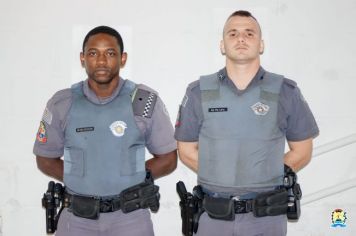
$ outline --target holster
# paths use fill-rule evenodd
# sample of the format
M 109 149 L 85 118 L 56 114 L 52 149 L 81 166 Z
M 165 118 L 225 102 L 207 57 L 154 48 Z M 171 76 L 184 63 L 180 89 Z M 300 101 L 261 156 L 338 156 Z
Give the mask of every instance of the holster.
M 64 188 L 61 183 L 55 183 L 54 181 L 50 181 L 48 184 L 48 188 L 46 192 L 44 194 L 42 199 L 42 205 L 45 209 L 46 217 L 46 230 L 47 234 L 53 234 L 56 230 L 59 217 L 63 208 Z M 57 209 L 60 208 L 59 212 Z
M 198 231 L 199 220 L 201 215 L 204 211 L 202 204 L 203 193 L 200 186 L 196 186 L 193 190 L 193 194 L 187 191 L 183 182 L 179 181 L 176 186 L 177 186 L 177 192 L 180 197 L 179 205 L 181 210 L 182 226 L 182 232 L 184 236 L 191 236 Z

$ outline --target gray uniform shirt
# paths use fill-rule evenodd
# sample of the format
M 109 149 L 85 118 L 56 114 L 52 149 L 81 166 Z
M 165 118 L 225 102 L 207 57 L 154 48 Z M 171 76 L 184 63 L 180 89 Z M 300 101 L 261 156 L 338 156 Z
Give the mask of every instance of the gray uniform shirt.
M 294 81 L 288 79 L 284 79 L 281 89 L 278 107 L 278 125 L 282 132 L 285 134 L 288 141 L 301 141 L 312 137 L 316 137 L 319 133 L 319 130 L 313 115 L 308 105 L 304 99 L 297 85 Z M 198 141 L 200 129 L 204 118 L 202 109 L 199 80 L 190 84 L 187 89 L 181 105 L 180 106 L 176 123 L 175 137 L 178 141 L 189 142 L 194 142 Z M 261 66 L 256 75 L 245 90 L 239 90 L 234 84 L 232 80 L 228 78 L 226 68 L 219 71 L 218 75 L 220 80 L 238 95 L 242 94 L 258 84 L 258 80 L 264 79 L 263 78 L 265 71 Z
M 71 89 L 63 89 L 65 90 L 58 91 L 48 102 L 42 118 L 41 126 L 34 145 L 33 152 L 36 155 L 51 158 L 55 158 L 63 156 L 64 148 L 64 132 L 67 120 L 67 116 L 71 106 L 72 100 L 72 94 Z M 172 151 L 176 149 L 176 142 L 173 137 L 174 130 L 167 111 L 164 104 L 158 96 L 151 118 L 147 118 L 140 116 L 135 116 L 135 121 L 139 129 L 145 137 L 146 147 L 151 154 L 164 154 Z M 92 90 L 88 87 L 88 80 L 84 81 L 83 88 L 84 95 L 92 102 L 96 104 L 106 104 L 113 100 L 119 93 L 125 80 L 120 78 L 119 86 L 110 97 L 103 99 L 99 99 Z M 140 84 L 137 88 L 157 93 L 147 86 Z M 38 136 L 42 134 L 42 138 Z

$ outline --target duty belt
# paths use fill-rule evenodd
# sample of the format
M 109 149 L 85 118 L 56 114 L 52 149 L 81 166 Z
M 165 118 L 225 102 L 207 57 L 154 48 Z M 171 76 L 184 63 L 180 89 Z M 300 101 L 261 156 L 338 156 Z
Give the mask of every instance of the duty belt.
M 236 214 L 240 214 L 252 212 L 253 210 L 253 200 L 256 198 L 257 194 L 256 192 L 252 192 L 238 196 L 230 197 L 232 196 L 228 194 L 216 193 L 204 188 L 201 193 L 201 197 L 203 200 L 203 198 L 208 196 L 212 197 L 218 201 L 219 201 L 219 199 L 224 201 L 225 202 L 224 200 L 230 199 L 233 203 L 234 211 Z

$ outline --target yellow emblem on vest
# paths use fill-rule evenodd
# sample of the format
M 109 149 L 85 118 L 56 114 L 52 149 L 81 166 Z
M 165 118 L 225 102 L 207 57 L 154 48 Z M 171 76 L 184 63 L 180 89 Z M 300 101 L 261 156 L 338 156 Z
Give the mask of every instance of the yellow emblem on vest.
M 125 131 L 126 127 L 127 129 L 127 124 L 125 122 L 121 121 L 117 121 L 113 122 L 110 126 L 110 128 L 114 136 L 120 137 L 124 135 Z

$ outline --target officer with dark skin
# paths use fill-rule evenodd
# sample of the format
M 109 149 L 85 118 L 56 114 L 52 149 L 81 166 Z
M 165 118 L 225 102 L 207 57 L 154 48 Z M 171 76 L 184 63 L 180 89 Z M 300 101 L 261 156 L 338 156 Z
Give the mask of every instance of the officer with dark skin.
M 77 104 L 82 104 L 97 111 L 80 116 L 85 111 L 82 105 L 77 106 L 76 94 L 73 89 L 67 89 L 57 92 L 47 104 L 36 139 L 34 150 L 38 168 L 45 174 L 69 185 L 70 193 L 75 194 L 101 197 L 106 198 L 119 194 L 124 189 L 129 187 L 133 177 L 139 183 L 144 180 L 145 169 L 149 170 L 154 179 L 170 174 L 176 168 L 177 162 L 176 144 L 173 135 L 173 128 L 163 103 L 157 95 L 155 91 L 144 85 L 138 85 L 128 80 L 121 78 L 119 74 L 127 60 L 127 53 L 123 51 L 123 43 L 121 37 L 116 30 L 106 26 L 99 26 L 89 32 L 83 43 L 83 50 L 80 54 L 81 65 L 86 71 L 88 79 L 77 86 L 80 95 Z M 78 217 L 65 210 L 61 214 L 56 235 L 154 235 L 150 215 L 148 209 L 141 209 L 125 214 L 119 210 L 107 213 L 100 213 L 99 219 L 94 220 Z M 84 159 L 80 167 L 83 174 L 74 173 L 74 157 L 75 151 L 72 147 L 71 138 L 77 139 L 75 135 L 83 135 L 87 135 L 85 139 L 81 140 L 88 149 L 83 151 Z M 135 108 L 135 98 L 141 94 L 147 94 L 151 96 L 137 99 L 138 102 L 146 102 L 144 111 Z M 70 136 L 71 124 L 94 122 L 93 127 L 75 127 L 74 136 Z M 146 146 L 153 157 L 145 162 L 143 150 Z M 127 158 L 130 164 L 126 167 L 119 167 L 126 164 L 120 155 L 132 155 Z M 136 161 L 132 172 L 126 173 L 131 166 L 133 157 Z M 112 103 L 119 104 L 117 113 L 110 113 L 114 108 Z M 66 148 L 72 148 L 72 151 L 66 160 Z M 90 167 L 90 158 L 96 159 L 94 166 Z M 105 192 L 106 185 L 112 185 L 110 192 Z M 111 147 L 120 141 L 119 147 Z M 104 124 L 108 118 L 112 123 Z M 90 175 L 92 179 L 85 180 Z M 86 184 L 87 189 L 81 186 Z

